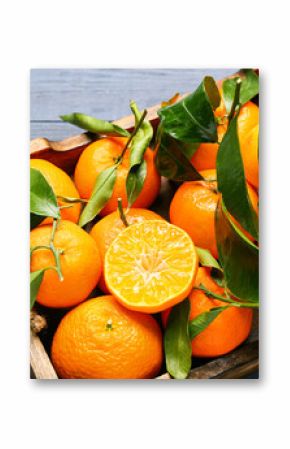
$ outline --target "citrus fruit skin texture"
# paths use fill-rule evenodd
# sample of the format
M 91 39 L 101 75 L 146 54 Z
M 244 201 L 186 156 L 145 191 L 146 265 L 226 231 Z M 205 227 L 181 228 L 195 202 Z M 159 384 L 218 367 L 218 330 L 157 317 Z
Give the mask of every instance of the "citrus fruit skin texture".
M 69 312 L 61 321 L 53 339 L 51 355 L 54 367 L 61 378 L 92 379 L 142 379 L 153 378 L 159 374 L 162 362 L 162 336 L 160 328 L 152 316 L 128 310 L 118 303 L 113 296 L 104 296 L 86 301 Z
M 245 175 L 248 182 L 258 189 L 259 185 L 258 173 L 259 169 L 258 164 L 258 142 L 259 120 L 259 107 L 251 101 L 249 101 L 241 107 L 237 122 L 237 126 L 241 152 L 244 165 Z M 215 110 L 215 116 L 225 119 L 223 124 L 217 126 L 218 140 L 219 143 L 202 143 L 191 158 L 191 162 L 198 171 L 216 168 L 216 161 L 219 145 L 227 129 L 226 110 L 221 100 L 221 106 Z
M 209 250 L 216 259 L 218 255 L 215 232 L 215 212 L 218 200 L 218 194 L 216 190 L 216 182 L 191 181 L 189 182 L 184 182 L 177 190 L 172 200 L 170 207 L 170 221 L 184 230 L 189 234 L 195 244 L 199 247 Z M 248 192 L 254 208 L 257 213 L 258 207 L 258 198 L 256 192 L 248 185 Z M 216 170 L 205 170 L 200 172 L 206 181 L 216 180 Z
M 216 357 L 227 353 L 231 351 L 241 344 L 249 335 L 251 329 L 253 314 L 253 310 L 248 308 L 229 307 L 223 311 L 209 326 L 192 340 L 192 355 L 196 357 Z M 208 298 L 204 292 L 194 289 L 189 297 L 190 301 L 190 321 L 200 314 L 214 307 L 224 306 L 229 304 L 212 298 Z M 220 287 L 210 278 L 209 269 L 202 268 L 197 277 L 196 285 L 202 284 L 215 293 L 223 295 L 225 291 Z
M 249 183 L 251 183 L 254 188 L 259 189 L 259 174 L 258 151 L 259 129 L 259 125 L 257 125 L 248 133 L 244 140 L 241 144 L 241 151 L 244 164 L 245 174 L 247 179 Z
M 93 238 L 89 235 L 77 225 L 69 221 L 60 221 L 54 237 L 54 244 L 57 249 L 63 250 L 63 254 L 60 255 L 60 263 L 63 276 L 63 281 L 60 280 L 55 270 L 46 270 L 37 296 L 37 301 L 41 304 L 48 307 L 70 307 L 75 305 L 86 299 L 98 282 L 101 271 L 101 261 L 98 248 Z M 45 268 L 49 266 L 55 266 L 55 262 L 53 254 L 49 249 L 40 249 L 33 252 L 31 259 L 31 272 Z M 38 227 L 31 231 L 31 247 L 42 245 L 49 245 L 52 229 L 52 225 L 44 225 Z
M 125 225 L 121 219 L 118 211 L 117 211 L 110 214 L 103 218 L 94 225 L 90 232 L 90 234 L 96 242 L 101 256 L 102 266 L 104 265 L 104 260 L 106 252 L 113 240 L 117 237 L 119 233 L 125 229 Z M 129 225 L 130 225 L 148 220 L 163 220 L 163 218 L 157 214 L 149 210 L 140 208 L 131 208 L 126 214 L 126 219 Z M 102 272 L 99 283 L 99 287 L 101 288 L 104 293 L 110 293 L 106 285 L 104 277 L 103 272 Z
M 248 183 L 247 182 L 247 187 L 249 198 L 253 208 L 257 215 L 259 214 L 258 205 L 259 202 L 257 193 L 253 187 Z M 243 233 L 250 241 L 254 242 L 255 240 L 238 222 L 232 215 L 231 218 L 232 220 L 235 224 Z
M 239 114 L 237 126 L 238 126 L 238 131 L 241 153 L 244 165 L 245 175 L 247 181 L 253 185 L 257 190 L 259 187 L 259 173 L 258 150 L 259 117 L 259 107 L 251 101 L 242 106 Z
M 123 305 L 129 309 L 141 311 L 145 313 L 153 313 L 161 311 L 183 300 L 190 292 L 194 283 L 198 261 L 197 254 L 193 243 L 189 236 L 183 230 L 164 221 L 158 220 L 151 220 L 135 224 L 130 226 L 120 233 L 112 243 L 106 253 L 104 270 L 106 283 L 110 291 Z
M 111 138 L 103 138 L 89 145 L 82 153 L 76 166 L 74 178 L 78 190 L 82 198 L 90 199 L 98 174 L 113 165 L 121 154 L 127 142 L 128 138 L 118 137 Z M 149 147 L 144 154 L 144 158 L 147 164 L 147 173 L 143 187 L 138 197 L 132 206 L 136 207 L 145 208 L 150 206 L 158 195 L 160 188 L 160 177 L 154 164 L 154 153 Z M 123 207 L 127 207 L 126 180 L 129 169 L 130 150 L 126 150 L 122 163 L 117 167 L 117 177 L 113 191 L 112 196 L 100 213 L 101 217 L 117 210 L 118 198 L 122 198 Z
M 218 257 L 215 234 L 215 223 L 214 219 L 218 198 L 214 183 L 210 184 L 203 182 L 190 181 L 182 184 L 175 193 L 170 206 L 170 222 L 181 228 L 187 232 L 197 246 L 210 250 L 214 257 Z M 216 179 L 216 174 L 214 169 L 200 172 L 202 176 L 212 179 Z
M 79 194 L 71 178 L 62 170 L 53 164 L 45 160 L 41 159 L 30 159 L 30 167 L 39 170 L 45 178 L 52 188 L 56 196 L 59 196 L 75 198 L 79 198 Z M 77 224 L 79 219 L 81 208 L 80 203 L 69 204 L 71 207 L 61 210 L 61 218 L 65 220 L 69 220 Z M 41 223 L 44 224 L 52 223 L 52 219 L 48 218 Z M 61 200 L 58 200 L 58 206 L 69 205 Z
M 198 148 L 192 157 L 191 161 L 193 165 L 198 171 L 210 169 L 214 169 L 216 166 L 216 160 L 219 147 L 219 143 L 202 143 Z M 217 128 L 218 140 L 220 143 L 226 131 L 227 127 L 226 125 L 218 125 Z
M 226 354 L 234 349 L 247 339 L 251 330 L 253 315 L 252 309 L 246 308 L 230 307 L 220 313 L 218 317 L 205 329 L 192 340 L 192 355 L 195 357 L 216 357 Z M 229 304 L 209 297 L 202 291 L 197 289 L 193 289 L 189 297 L 190 301 L 190 315 L 189 320 L 193 319 L 202 313 L 209 310 L 214 307 L 224 306 Z M 200 267 L 197 274 L 195 286 L 202 284 L 209 290 L 217 294 L 224 295 L 224 290 L 214 282 L 210 275 L 210 268 Z M 166 326 L 170 310 L 163 312 L 162 320 L 164 327 Z
M 238 132 L 240 142 L 243 142 L 249 133 L 255 127 L 259 124 L 259 107 L 253 102 L 249 101 L 242 106 L 240 110 L 237 122 Z
M 220 104 L 214 112 L 215 117 L 223 119 L 224 123 L 217 126 L 218 143 L 201 143 L 191 159 L 192 164 L 198 171 L 216 168 L 216 163 L 217 153 L 219 148 L 219 144 L 221 141 L 227 129 L 226 110 L 222 96 L 222 84 L 217 83 L 219 90 L 221 99 Z

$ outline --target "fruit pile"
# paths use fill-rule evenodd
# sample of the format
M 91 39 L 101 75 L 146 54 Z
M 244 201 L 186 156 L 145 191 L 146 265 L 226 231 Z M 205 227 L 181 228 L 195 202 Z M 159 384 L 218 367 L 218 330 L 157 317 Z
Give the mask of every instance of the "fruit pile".
M 247 339 L 252 327 L 253 309 L 258 308 L 258 151 L 259 109 L 256 103 L 258 92 L 258 74 L 247 68 L 237 75 L 218 84 L 207 76 L 193 93 L 183 98 L 176 95 L 159 109 L 160 123 L 155 134 L 150 123 L 132 101 L 131 108 L 135 118 L 135 127 L 132 133 L 116 125 L 78 113 L 62 116 L 64 120 L 96 134 L 96 140 L 85 148 L 78 160 L 72 177 L 55 165 L 43 159 L 31 159 L 31 275 L 30 280 L 31 308 L 41 306 L 55 312 L 60 308 L 66 311 L 54 334 L 51 349 L 51 360 L 60 378 L 132 379 L 153 378 L 167 370 L 173 378 L 186 378 L 191 368 L 192 357 L 204 358 L 221 356 L 231 351 Z M 160 215 L 155 212 L 161 185 L 170 185 L 173 193 L 168 210 Z

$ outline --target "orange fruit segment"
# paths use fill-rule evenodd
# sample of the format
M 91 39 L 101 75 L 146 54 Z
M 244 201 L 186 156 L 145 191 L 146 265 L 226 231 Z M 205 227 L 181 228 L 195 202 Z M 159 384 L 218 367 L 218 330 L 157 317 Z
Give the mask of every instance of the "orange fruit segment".
M 100 254 L 103 267 L 105 254 L 110 245 L 120 232 L 125 229 L 125 226 L 121 219 L 118 211 L 116 211 L 104 217 L 95 224 L 91 230 L 90 234 L 96 242 L 99 249 Z M 163 220 L 163 218 L 154 212 L 150 210 L 139 208 L 131 208 L 126 214 L 126 218 L 129 225 L 147 220 Z M 108 293 L 108 288 L 107 288 L 102 269 L 102 272 L 99 283 L 99 286 L 103 292 Z
M 194 283 L 198 262 L 198 257 L 193 243 L 188 234 L 181 229 L 165 221 L 155 220 L 149 220 L 129 226 L 117 236 L 110 246 L 105 256 L 104 268 L 106 284 L 111 292 L 123 305 L 129 309 L 150 313 L 159 312 L 182 301 L 190 292 Z

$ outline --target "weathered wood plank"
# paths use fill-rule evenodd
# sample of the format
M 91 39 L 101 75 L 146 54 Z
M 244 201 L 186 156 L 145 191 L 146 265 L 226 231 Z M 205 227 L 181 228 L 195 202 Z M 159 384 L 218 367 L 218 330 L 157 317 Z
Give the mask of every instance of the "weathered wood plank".
M 256 358 L 255 359 L 229 370 L 216 377 L 216 379 L 242 379 L 246 378 L 253 379 L 259 379 L 259 373 L 258 375 L 259 365 L 259 360 L 260 359 Z M 249 376 L 254 373 L 256 373 L 255 376 Z
M 196 368 L 192 369 L 187 379 L 239 379 L 244 378 L 256 371 L 259 366 L 259 346 L 258 342 L 253 342 L 242 346 L 229 354 L 215 359 Z M 171 379 L 170 374 L 166 373 L 156 379 L 167 380 Z
M 235 378 L 233 374 L 238 373 L 238 378 L 240 378 L 239 371 L 238 369 L 251 362 L 255 362 L 254 365 L 253 372 L 258 366 L 258 342 L 254 342 L 243 346 L 225 356 L 216 359 L 206 364 L 194 369 L 190 372 L 189 379 L 202 379 L 225 378 Z M 250 373 L 247 370 L 246 375 Z
M 30 360 L 31 366 L 33 373 L 37 379 L 58 379 L 58 377 L 43 346 L 43 345 L 38 336 L 31 330 L 30 341 Z
M 205 75 L 211 75 L 218 79 L 224 78 L 237 71 L 234 67 L 227 69 L 31 69 L 31 94 L 30 98 L 31 118 L 31 139 L 42 136 L 55 140 L 60 140 L 74 133 L 72 126 L 58 122 L 60 115 L 70 112 L 79 111 L 107 120 L 114 120 L 119 117 L 126 116 L 130 113 L 129 102 L 133 98 L 140 108 L 149 107 L 171 97 L 176 92 L 184 93 L 194 90 Z

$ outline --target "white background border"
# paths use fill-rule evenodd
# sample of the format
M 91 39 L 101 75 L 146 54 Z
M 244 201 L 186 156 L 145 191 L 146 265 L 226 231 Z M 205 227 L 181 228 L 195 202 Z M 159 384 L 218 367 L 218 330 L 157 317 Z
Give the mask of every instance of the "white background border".
M 287 2 L 277 0 L 272 4 L 256 1 L 184 1 L 106 1 L 103 7 L 99 1 L 28 1 L 4 3 L 1 13 L 1 155 L 1 307 L 0 311 L 1 375 L 1 390 L 0 403 L 2 411 L 0 444 L 4 449 L 28 446 L 42 449 L 107 447 L 131 449 L 177 447 L 224 448 L 253 448 L 274 445 L 278 448 L 287 447 L 289 414 L 282 408 L 289 398 L 289 244 L 289 217 L 285 216 L 289 208 L 289 15 L 286 10 Z M 261 71 L 262 116 L 261 121 L 261 172 L 262 196 L 261 229 L 262 236 L 261 277 L 262 323 L 261 338 L 261 381 L 134 382 L 37 382 L 29 380 L 28 361 L 28 213 L 29 77 L 29 69 L 33 67 L 105 67 L 231 67 L 259 67 Z

